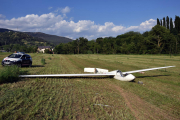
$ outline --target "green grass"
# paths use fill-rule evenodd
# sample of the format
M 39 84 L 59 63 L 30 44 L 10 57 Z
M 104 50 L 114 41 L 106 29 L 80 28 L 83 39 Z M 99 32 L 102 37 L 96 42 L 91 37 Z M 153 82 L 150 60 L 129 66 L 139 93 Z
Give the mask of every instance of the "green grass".
M 3 70 L 0 70 L 0 84 L 5 83 L 11 82 L 15 82 L 19 80 L 20 68 L 17 66 L 5 66 Z
M 128 71 L 147 68 L 174 65 L 177 67 L 166 69 L 166 73 L 164 70 L 149 71 L 144 74 L 137 73 L 133 75 L 137 76 L 135 82 L 123 82 L 107 77 L 83 78 L 30 78 L 22 79 L 15 83 L 5 83 L 0 85 L 0 118 L 3 119 L 73 119 L 166 119 L 171 118 L 176 119 L 180 119 L 180 78 L 179 74 L 180 61 L 180 56 L 173 56 L 171 57 L 163 55 L 61 55 L 39 54 L 31 54 L 33 61 L 32 67 L 22 67 L 21 71 L 27 74 L 66 74 L 83 73 L 83 67 L 94 67 L 112 70 L 118 69 L 124 71 Z M 0 59 L 2 59 L 9 54 L 0 54 Z M 46 64 L 42 65 L 41 60 L 42 58 L 46 60 Z M 145 84 L 137 84 L 138 81 L 141 81 Z M 117 88 L 124 91 L 124 93 L 119 92 Z M 0 70 L 4 69 L 1 65 Z M 129 100 L 129 107 L 127 100 Z M 158 112 L 153 112 L 153 110 Z

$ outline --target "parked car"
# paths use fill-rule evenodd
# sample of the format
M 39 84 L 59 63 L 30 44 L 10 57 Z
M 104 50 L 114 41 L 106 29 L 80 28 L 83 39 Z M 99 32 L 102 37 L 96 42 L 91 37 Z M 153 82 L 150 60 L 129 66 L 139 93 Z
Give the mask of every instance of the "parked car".
M 5 65 L 18 65 L 20 67 L 24 66 L 28 66 L 31 67 L 32 65 L 32 59 L 30 55 L 26 54 L 23 52 L 17 52 L 19 53 L 14 53 L 3 59 L 2 63 L 3 67 Z

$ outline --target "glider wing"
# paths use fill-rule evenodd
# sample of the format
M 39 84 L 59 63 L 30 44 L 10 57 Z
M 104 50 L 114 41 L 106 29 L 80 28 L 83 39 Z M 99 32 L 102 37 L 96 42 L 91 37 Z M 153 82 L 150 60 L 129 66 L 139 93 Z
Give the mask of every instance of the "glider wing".
M 123 72 L 123 74 L 127 74 L 126 73 L 128 74 L 140 72 L 154 70 L 166 68 L 174 67 L 176 66 L 164 66 L 166 67 L 162 67 L 152 68 L 144 69 L 131 71 Z

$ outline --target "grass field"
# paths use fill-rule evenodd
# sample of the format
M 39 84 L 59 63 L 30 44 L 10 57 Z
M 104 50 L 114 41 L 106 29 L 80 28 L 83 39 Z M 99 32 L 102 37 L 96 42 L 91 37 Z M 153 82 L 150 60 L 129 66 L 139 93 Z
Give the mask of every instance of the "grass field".
M 31 68 L 27 67 L 20 68 L 25 74 L 50 74 L 83 73 L 84 67 L 94 67 L 115 70 L 128 71 L 149 68 L 175 65 L 175 68 L 171 68 L 159 70 L 149 71 L 142 74 L 138 73 L 134 74 L 136 77 L 135 82 L 122 82 L 109 77 L 79 78 L 30 78 L 22 79 L 15 83 L 6 83 L 0 85 L 0 119 L 135 119 L 139 120 L 146 119 L 180 119 L 180 56 L 174 56 L 170 57 L 165 55 L 61 55 L 39 54 L 31 54 L 33 61 L 33 65 Z M 0 53 L 0 61 L 9 54 L 7 53 Z M 45 59 L 46 64 L 42 66 L 41 59 Z M 144 84 L 138 84 L 138 81 L 142 81 Z M 4 68 L 0 65 L 0 70 Z

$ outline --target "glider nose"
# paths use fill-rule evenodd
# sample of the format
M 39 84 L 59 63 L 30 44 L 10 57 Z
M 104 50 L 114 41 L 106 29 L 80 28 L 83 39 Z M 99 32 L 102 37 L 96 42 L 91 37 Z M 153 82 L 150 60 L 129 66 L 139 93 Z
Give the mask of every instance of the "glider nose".
M 135 79 L 135 76 L 131 74 L 129 74 L 130 79 L 133 80 Z

